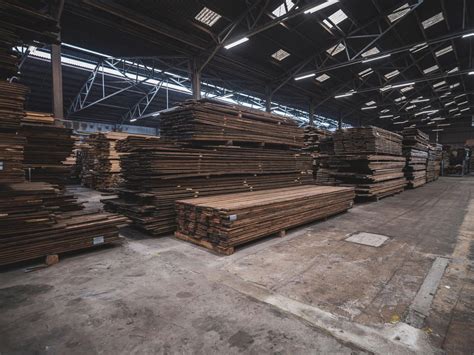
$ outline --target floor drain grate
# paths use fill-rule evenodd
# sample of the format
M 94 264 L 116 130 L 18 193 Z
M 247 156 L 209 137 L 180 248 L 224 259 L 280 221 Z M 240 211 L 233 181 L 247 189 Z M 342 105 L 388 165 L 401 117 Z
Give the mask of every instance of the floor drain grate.
M 384 235 L 364 232 L 357 232 L 349 235 L 345 240 L 349 242 L 375 247 L 379 247 L 383 245 L 389 238 L 389 237 Z

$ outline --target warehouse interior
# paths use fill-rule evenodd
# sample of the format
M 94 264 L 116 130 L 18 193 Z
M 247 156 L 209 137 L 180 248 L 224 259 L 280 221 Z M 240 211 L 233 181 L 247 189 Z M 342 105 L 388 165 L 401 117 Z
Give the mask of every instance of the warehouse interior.
M 474 145 L 473 86 L 474 3 L 467 0 L 147 0 L 1 0 L 0 5 L 0 325 L 0 354 L 33 353 L 124 353 L 203 354 L 225 353 L 338 354 L 472 354 L 474 350 Z

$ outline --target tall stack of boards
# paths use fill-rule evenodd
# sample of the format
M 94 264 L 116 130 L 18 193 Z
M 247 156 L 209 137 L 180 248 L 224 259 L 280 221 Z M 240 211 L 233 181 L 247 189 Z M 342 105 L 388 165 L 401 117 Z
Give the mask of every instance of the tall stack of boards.
M 406 128 L 402 131 L 403 139 L 403 152 L 406 158 L 405 175 L 407 179 L 409 188 L 416 188 L 426 184 L 427 176 L 427 165 L 429 146 L 429 136 L 425 133 L 415 128 Z

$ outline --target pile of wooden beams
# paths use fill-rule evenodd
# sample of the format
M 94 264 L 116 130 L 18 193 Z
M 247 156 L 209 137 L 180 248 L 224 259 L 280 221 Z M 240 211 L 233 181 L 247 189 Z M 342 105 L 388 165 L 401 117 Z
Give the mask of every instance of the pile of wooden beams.
M 119 238 L 118 229 L 127 222 L 127 218 L 107 213 L 87 213 L 79 210 L 83 207 L 78 204 L 74 197 L 66 194 L 47 183 L 26 182 L 22 184 L 2 185 L 0 191 L 0 265 L 8 264 L 37 258 L 52 254 L 57 254 L 96 246 L 118 242 Z
M 203 101 L 187 101 L 172 109 L 160 114 L 160 128 L 161 136 L 166 139 L 178 140 L 182 142 L 188 141 L 199 142 L 214 142 L 239 144 L 244 143 L 279 145 L 301 148 L 304 144 L 304 132 L 292 119 L 240 106 L 220 104 L 220 103 L 202 100 Z
M 402 192 L 406 185 L 403 169 L 405 165 L 405 159 L 402 155 L 402 136 L 376 127 L 365 127 L 363 128 L 351 128 L 337 131 L 334 135 L 335 155 L 329 163 L 333 170 L 332 175 L 340 181 L 343 186 L 354 186 L 358 199 L 380 198 Z
M 63 163 L 71 155 L 74 143 L 72 135 L 72 130 L 64 127 L 58 123 L 55 126 L 54 121 L 40 119 L 39 121 L 46 123 L 22 123 L 20 131 L 20 134 L 26 138 L 26 143 L 24 151 L 24 167 L 27 171 L 27 177 L 29 181 L 41 181 L 63 186 L 69 183 L 71 172 L 71 167 Z
M 315 183 L 319 185 L 331 185 L 329 186 L 337 185 L 339 182 L 335 177 L 334 173 L 337 172 L 337 168 L 334 163 L 338 161 L 335 158 L 334 145 L 334 141 L 332 135 L 329 136 L 321 139 L 319 145 L 319 150 L 320 152 L 317 161 L 316 171 L 314 174 Z
M 178 226 L 175 236 L 223 254 L 228 255 L 233 253 L 236 246 L 267 236 L 277 233 L 284 234 L 285 230 L 290 228 L 334 215 L 345 211 L 352 207 L 354 197 L 355 197 L 353 188 L 322 186 L 302 186 L 298 187 L 275 189 L 249 193 L 228 194 L 177 201 L 176 205 Z
M 121 172 L 120 159 L 121 155 L 126 154 L 118 152 L 116 147 L 119 142 L 130 136 L 128 133 L 113 132 L 92 134 L 87 137 L 85 141 L 87 148 L 84 147 L 82 151 L 82 159 L 81 180 L 83 185 L 101 191 L 110 191 L 114 190 L 122 184 L 123 180 Z
M 429 145 L 428 157 L 427 161 L 426 170 L 426 182 L 428 183 L 434 181 L 438 179 L 440 175 L 442 155 L 442 145 L 434 143 Z
M 405 176 L 408 182 L 407 186 L 410 188 L 416 188 L 426 184 L 426 170 L 429 147 L 429 136 L 425 133 L 415 128 L 406 128 L 402 131 L 403 139 L 403 153 L 406 157 Z
M 327 169 L 328 152 L 323 150 L 328 147 L 328 139 L 333 142 L 331 137 L 332 133 L 328 131 L 317 128 L 313 126 L 307 126 L 304 128 L 305 132 L 305 139 L 302 151 L 310 155 L 313 160 L 313 178 L 320 184 L 333 184 L 333 178 L 328 174 Z M 332 151 L 332 156 L 334 153 L 334 148 L 332 143 L 330 150 Z
M 126 153 L 121 160 L 122 173 L 125 180 L 122 188 L 118 189 L 119 198 L 104 201 L 107 210 L 122 213 L 131 219 L 136 227 L 152 235 L 158 235 L 174 231 L 176 226 L 174 202 L 179 199 L 194 198 L 219 194 L 245 192 L 284 187 L 297 186 L 313 183 L 311 157 L 293 148 L 303 144 L 303 129 L 297 127 L 295 123 L 281 117 L 234 106 L 227 106 L 204 101 L 186 103 L 162 115 L 161 132 L 168 138 L 130 137 L 118 143 L 117 148 Z M 212 134 L 218 126 L 222 133 L 220 137 Z M 292 138 L 288 139 L 288 132 L 292 132 Z M 211 135 L 204 135 L 208 128 Z M 226 145 L 220 144 L 224 140 Z

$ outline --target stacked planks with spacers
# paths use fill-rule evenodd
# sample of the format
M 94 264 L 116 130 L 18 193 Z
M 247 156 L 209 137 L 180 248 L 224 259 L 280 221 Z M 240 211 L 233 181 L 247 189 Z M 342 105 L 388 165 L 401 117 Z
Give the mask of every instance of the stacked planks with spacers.
M 333 168 L 337 171 L 332 174 L 345 185 L 355 186 L 356 194 L 359 199 L 380 198 L 402 192 L 406 185 L 403 169 L 405 165 L 405 159 L 402 155 L 402 136 L 392 132 L 376 127 L 364 127 L 362 128 L 349 128 L 335 132 L 334 137 L 335 156 L 331 163 Z
M 57 22 L 47 15 L 41 14 L 34 8 L 29 8 L 25 2 L 5 0 L 0 3 L 0 11 L 3 15 L 0 25 L 0 265 L 4 265 L 46 256 L 115 242 L 119 240 L 118 228 L 128 221 L 125 217 L 104 213 L 87 213 L 75 197 L 56 186 L 46 182 L 25 182 L 24 159 L 30 159 L 33 163 L 40 159 L 59 159 L 55 149 L 60 149 L 62 154 L 69 145 L 61 141 L 60 148 L 55 145 L 41 151 L 41 157 L 37 153 L 43 143 L 29 141 L 35 147 L 30 150 L 26 136 L 37 136 L 37 132 L 26 132 L 21 126 L 22 120 L 26 119 L 25 124 L 30 125 L 33 118 L 43 122 L 52 121 L 42 114 L 25 118 L 24 103 L 29 90 L 27 87 L 6 80 L 17 74 L 18 57 L 9 56 L 10 62 L 4 60 L 4 49 L 27 44 L 32 40 L 43 41 L 50 44 L 58 37 L 49 30 L 57 28 Z M 50 134 L 44 140 L 55 139 L 54 134 Z M 40 131 L 36 125 L 32 130 Z M 43 9 L 44 4 L 37 3 Z M 6 31 L 12 35 L 5 36 Z
M 409 188 L 416 188 L 426 184 L 427 178 L 427 164 L 429 148 L 429 136 L 425 133 L 415 128 L 406 128 L 402 131 L 403 139 L 403 153 L 406 158 L 405 175 L 407 179 Z
M 208 101 L 190 101 L 182 104 L 160 115 L 161 138 L 130 137 L 120 142 L 118 149 L 129 153 L 121 159 L 122 173 L 125 181 L 123 188 L 119 189 L 119 198 L 104 201 L 107 210 L 122 213 L 131 219 L 136 227 L 152 235 L 158 235 L 176 231 L 176 218 L 174 205 L 176 200 L 231 193 L 250 192 L 276 188 L 298 186 L 312 183 L 312 161 L 310 156 L 300 153 L 304 143 L 304 131 L 293 121 L 284 117 L 238 106 L 225 105 Z
M 283 236 L 286 229 L 291 228 L 331 216 L 348 210 L 352 206 L 355 195 L 353 188 L 324 186 L 301 186 L 268 190 L 249 193 L 228 194 L 177 201 L 176 203 L 178 227 L 175 236 L 180 239 L 202 246 L 221 254 L 228 255 L 232 254 L 236 246 L 277 233 Z

